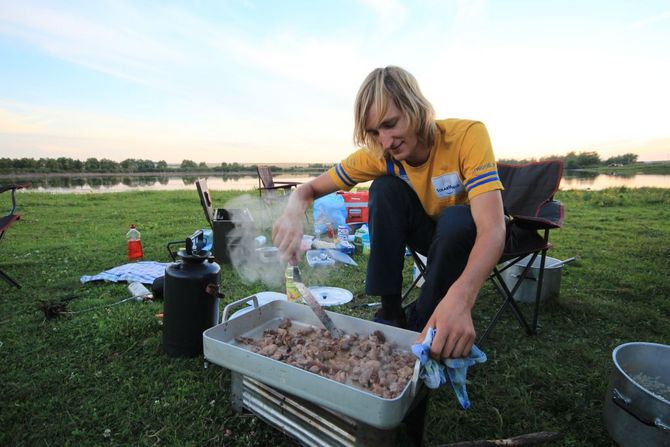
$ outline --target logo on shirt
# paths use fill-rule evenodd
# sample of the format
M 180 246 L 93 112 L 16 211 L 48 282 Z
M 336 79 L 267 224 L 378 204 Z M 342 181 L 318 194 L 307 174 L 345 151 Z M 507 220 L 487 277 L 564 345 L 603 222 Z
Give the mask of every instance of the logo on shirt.
M 454 196 L 464 191 L 464 187 L 457 172 L 453 172 L 432 178 L 432 183 L 436 194 L 438 198 L 444 198 Z
M 496 167 L 496 163 L 494 162 L 491 162 L 481 165 L 474 170 L 475 172 L 479 172 L 486 169 L 491 169 Z

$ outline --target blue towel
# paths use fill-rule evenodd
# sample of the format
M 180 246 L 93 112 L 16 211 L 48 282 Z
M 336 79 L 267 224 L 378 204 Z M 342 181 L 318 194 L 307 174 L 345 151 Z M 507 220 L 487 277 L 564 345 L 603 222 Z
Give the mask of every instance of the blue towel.
M 429 357 L 429 350 L 432 343 L 435 332 L 435 328 L 430 328 L 423 342 L 413 345 L 412 351 L 419 360 L 422 366 L 422 369 L 419 376 L 424 382 L 428 388 L 435 389 L 449 381 L 462 408 L 467 409 L 471 406 L 467 393 L 466 386 L 466 381 L 467 371 L 469 367 L 477 363 L 484 363 L 487 359 L 485 353 L 473 345 L 469 356 L 465 358 L 445 359 L 442 364 Z
M 152 261 L 141 261 L 126 264 L 116 267 L 93 276 L 82 276 L 80 279 L 81 283 L 93 281 L 102 281 L 119 282 L 126 281 L 129 283 L 136 281 L 145 284 L 152 284 L 155 279 L 165 275 L 165 270 L 169 263 L 163 263 Z

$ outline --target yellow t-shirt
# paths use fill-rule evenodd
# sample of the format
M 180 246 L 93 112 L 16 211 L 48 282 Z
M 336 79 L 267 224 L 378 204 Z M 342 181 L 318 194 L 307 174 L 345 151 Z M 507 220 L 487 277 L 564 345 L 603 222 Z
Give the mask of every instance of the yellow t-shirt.
M 366 148 L 359 149 L 327 172 L 340 189 L 349 190 L 358 183 L 365 182 L 384 175 L 396 175 L 408 182 L 415 191 L 427 214 L 436 219 L 440 211 L 447 207 L 459 204 L 468 204 L 472 198 L 485 192 L 504 189 L 498 177 L 496 164 L 488 133 L 483 123 L 476 121 L 455 119 L 437 120 L 438 134 L 435 143 L 426 162 L 420 166 L 413 167 L 404 162 L 385 158 L 378 159 Z

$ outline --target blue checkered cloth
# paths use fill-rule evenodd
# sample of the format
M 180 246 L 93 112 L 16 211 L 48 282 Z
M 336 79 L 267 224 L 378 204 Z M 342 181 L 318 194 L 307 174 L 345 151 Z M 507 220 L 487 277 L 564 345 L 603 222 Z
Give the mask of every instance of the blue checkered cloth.
M 486 362 L 487 358 L 485 354 L 477 346 L 473 345 L 469 356 L 464 358 L 446 359 L 441 363 L 429 357 L 429 352 L 435 332 L 435 328 L 430 328 L 427 333 L 423 342 L 412 345 L 412 351 L 419 360 L 422 366 L 419 377 L 424 380 L 424 382 L 428 388 L 435 389 L 448 382 L 451 383 L 452 388 L 462 408 L 467 409 L 471 406 L 467 393 L 466 384 L 467 371 L 469 367 L 477 363 L 481 363 Z
M 141 261 L 126 264 L 116 267 L 93 276 L 82 276 L 80 279 L 81 283 L 93 281 L 98 281 L 121 282 L 125 281 L 129 283 L 134 282 L 139 282 L 145 284 L 152 284 L 155 279 L 165 275 L 165 270 L 169 263 L 163 263 L 152 261 Z

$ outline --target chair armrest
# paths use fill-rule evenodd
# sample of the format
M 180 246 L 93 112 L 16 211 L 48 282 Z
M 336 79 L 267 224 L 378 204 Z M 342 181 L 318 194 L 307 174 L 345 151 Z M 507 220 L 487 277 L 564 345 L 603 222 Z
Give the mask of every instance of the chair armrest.
M 538 217 L 517 216 L 513 216 L 512 220 L 514 224 L 522 228 L 536 230 L 550 229 L 561 228 L 561 225 L 554 222 L 550 220 Z
M 12 207 L 9 215 L 15 214 L 16 208 L 17 207 L 16 202 L 16 196 L 15 194 L 17 189 L 23 189 L 32 185 L 29 183 L 22 184 L 18 184 L 4 185 L 0 186 L 0 194 L 11 190 L 12 203 Z
M 550 229 L 562 227 L 564 215 L 564 208 L 561 202 L 556 200 L 551 200 L 540 207 L 536 215 L 532 216 L 516 215 L 512 213 L 512 218 L 516 224 L 522 227 L 532 229 Z
M 14 191 L 18 189 L 22 189 L 30 186 L 32 184 L 28 183 L 24 183 L 26 184 L 18 184 L 4 185 L 0 185 L 0 193 L 3 193 L 10 190 Z

